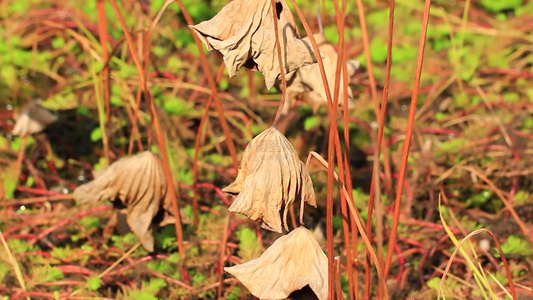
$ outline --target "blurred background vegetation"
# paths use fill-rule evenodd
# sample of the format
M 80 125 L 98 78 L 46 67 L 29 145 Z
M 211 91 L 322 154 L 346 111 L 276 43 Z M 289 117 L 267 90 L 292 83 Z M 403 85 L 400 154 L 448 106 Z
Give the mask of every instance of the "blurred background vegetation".
M 139 90 L 139 77 L 115 12 L 106 0 L 105 15 L 107 22 L 109 62 L 104 60 L 99 38 L 97 1 L 5 0 L 0 2 L 0 171 L 3 184 L 1 230 L 21 270 L 27 292 L 22 289 L 7 253 L 0 254 L 0 293 L 6 299 L 88 297 L 163 299 L 183 297 L 214 298 L 218 287 L 218 249 L 224 233 L 229 234 L 227 265 L 256 258 L 277 236 L 238 216 L 225 225 L 227 204 L 219 191 L 236 177 L 215 107 L 210 108 L 198 155 L 199 226 L 192 225 L 193 172 L 192 167 L 200 121 L 211 93 L 197 48 L 177 3 L 171 3 L 154 26 L 150 43 L 143 43 L 152 22 L 166 1 L 122 0 L 118 4 L 147 72 L 148 85 L 165 133 L 169 164 L 179 192 L 187 252 L 186 261 L 181 261 L 176 249 L 174 226 L 163 227 L 156 234 L 156 255 L 138 248 L 110 272 L 103 272 L 137 243 L 134 235 L 119 227 L 109 242 L 102 238 L 102 230 L 111 213 L 110 206 L 77 207 L 67 194 L 92 178 L 92 172 L 129 153 L 133 113 Z M 398 249 L 389 280 L 392 299 L 435 299 L 443 269 L 454 247 L 441 226 L 437 204 L 440 192 L 446 196 L 444 216 L 460 238 L 474 229 L 488 228 L 497 235 L 509 260 L 512 273 L 522 295 L 533 295 L 532 236 L 525 236 L 504 206 L 507 200 L 530 231 L 533 221 L 533 2 L 525 0 L 486 0 L 460 1 L 436 0 L 432 3 L 421 86 L 399 229 Z M 385 167 L 382 177 L 385 211 L 390 213 L 414 77 L 423 6 L 423 1 L 397 0 L 396 5 L 391 81 L 382 160 Z M 357 104 L 350 112 L 351 156 L 355 203 L 365 218 L 374 149 L 372 138 L 376 124 L 371 98 L 356 1 L 348 1 L 346 31 L 348 59 L 358 59 L 363 67 L 350 81 Z M 279 103 L 279 91 L 265 89 L 261 74 L 242 69 L 236 77 L 229 79 L 225 70 L 217 85 L 233 140 L 241 153 L 247 141 L 270 125 Z M 326 156 L 328 118 L 325 107 L 316 114 L 303 102 L 279 125 L 304 159 L 311 149 Z M 365 8 L 373 70 L 381 93 L 385 72 L 388 8 L 386 1 L 365 0 Z M 22 106 L 35 99 L 58 116 L 58 121 L 40 134 L 24 138 L 10 135 L 15 116 Z M 455 299 L 477 299 L 481 296 L 463 259 L 455 260 L 444 290 Z M 323 237 L 326 173 L 312 174 L 320 208 L 309 210 L 309 224 L 323 245 Z M 131 153 L 145 148 L 160 153 L 153 138 L 149 107 L 142 100 L 139 112 L 139 140 L 134 139 Z M 195 23 L 211 18 L 227 3 L 222 0 L 183 0 Z M 492 246 L 480 252 L 479 262 L 495 277 L 489 281 L 495 290 L 500 290 L 496 282 L 507 285 L 504 269 Z M 338 41 L 333 1 L 324 1 L 323 32 L 333 45 Z M 228 276 L 222 290 L 227 299 L 247 298 L 246 289 Z M 316 1 L 298 0 L 312 28 L 318 32 Z M 105 112 L 103 67 L 109 68 L 110 105 L 109 120 Z M 213 75 L 224 68 L 218 52 L 207 53 Z M 342 256 L 341 218 L 334 218 L 336 252 Z M 364 261 L 364 251 L 359 251 L 359 261 Z M 104 141 L 110 151 L 104 154 Z

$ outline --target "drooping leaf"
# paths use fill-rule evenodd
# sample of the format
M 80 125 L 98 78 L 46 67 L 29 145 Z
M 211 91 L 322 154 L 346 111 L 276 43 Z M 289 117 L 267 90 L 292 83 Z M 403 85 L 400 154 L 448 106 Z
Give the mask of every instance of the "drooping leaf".
M 327 290 L 328 275 L 327 258 L 317 242 L 314 238 L 312 232 L 303 227 L 299 227 L 288 234 L 277 239 L 260 257 L 243 264 L 224 268 L 225 271 L 233 275 L 255 296 L 261 299 L 285 299 L 293 292 L 301 289 L 308 285 L 320 300 L 327 299 Z
M 317 62 L 309 44 L 300 39 L 292 13 L 284 0 L 277 0 L 276 5 L 276 12 L 278 20 L 278 32 L 274 32 L 274 22 L 272 13 L 271 2 L 267 0 L 250 1 L 246 0 L 235 0 L 230 2 L 212 19 L 190 27 L 193 31 L 203 42 L 209 50 L 215 49 L 222 54 L 230 77 L 235 76 L 237 71 L 243 66 L 257 69 L 263 73 L 266 85 L 269 90 L 280 76 L 280 68 L 275 43 L 277 36 L 280 43 L 285 75 L 303 66 Z
M 292 74 L 287 75 L 287 82 L 286 99 L 283 109 L 283 113 L 287 114 L 290 108 L 294 105 L 296 98 L 300 97 L 307 102 L 315 113 L 317 112 L 319 107 L 323 105 L 327 105 L 327 97 L 318 63 L 300 68 Z M 328 81 L 329 89 L 332 99 L 334 95 L 335 79 L 337 59 L 337 54 L 333 46 L 328 43 L 324 35 L 320 33 L 313 35 L 316 41 L 321 55 L 323 58 L 323 62 L 326 76 Z M 360 65 L 358 61 L 348 61 L 347 66 L 348 76 L 352 76 Z M 344 81 L 341 76 L 339 87 L 339 96 L 338 100 L 339 105 L 343 105 L 344 93 Z M 353 95 L 349 86 L 347 92 L 348 104 L 348 108 L 353 107 Z M 309 37 L 302 39 L 310 44 Z
M 31 101 L 27 106 L 22 108 L 17 119 L 14 127 L 11 134 L 22 136 L 29 135 L 41 132 L 45 128 L 56 121 L 57 117 L 48 110 L 40 105 L 35 101 Z
M 160 159 L 148 150 L 137 155 L 120 159 L 105 169 L 97 172 L 95 180 L 80 186 L 73 193 L 74 198 L 80 203 L 84 203 L 98 201 L 107 199 L 118 200 L 127 208 L 127 223 L 139 239 L 146 250 L 153 251 L 154 240 L 152 234 L 152 220 L 161 208 L 170 208 L 170 203 L 164 200 L 167 194 L 167 185 L 162 165 Z
M 222 190 L 229 193 L 238 195 L 230 206 L 229 211 L 243 214 L 253 220 L 263 220 L 263 228 L 281 233 L 283 229 L 288 230 L 287 219 L 289 208 L 295 201 L 303 201 L 316 207 L 316 201 L 311 179 L 305 165 L 299 158 L 292 144 L 276 129 L 271 127 L 254 138 L 246 148 L 242 158 L 237 177 L 234 182 Z

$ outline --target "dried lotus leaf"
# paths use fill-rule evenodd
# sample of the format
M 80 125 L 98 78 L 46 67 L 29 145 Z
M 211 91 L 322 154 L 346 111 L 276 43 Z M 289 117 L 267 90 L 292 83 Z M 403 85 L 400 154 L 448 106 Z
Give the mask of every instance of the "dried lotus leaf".
M 299 158 L 291 143 L 276 128 L 269 128 L 253 139 L 244 151 L 236 180 L 222 191 L 234 194 L 238 194 L 231 205 L 229 211 L 243 214 L 253 220 L 262 220 L 264 228 L 281 233 L 283 229 L 288 230 L 287 217 L 290 205 L 296 201 L 304 201 L 311 205 L 316 206 L 316 201 L 311 179 L 304 164 Z
M 139 239 L 144 248 L 149 251 L 153 251 L 154 241 L 152 234 L 152 223 L 153 219 L 161 208 L 166 205 L 167 185 L 165 174 L 160 159 L 150 151 L 146 151 L 130 157 L 122 158 L 112 164 L 104 170 L 98 173 L 96 178 L 92 181 L 78 187 L 73 194 L 74 198 L 80 203 L 93 202 L 107 199 L 118 200 L 126 207 L 127 213 L 127 222 L 133 232 Z
M 277 239 L 260 257 L 240 265 L 224 268 L 224 270 L 234 276 L 255 296 L 261 299 L 285 299 L 293 292 L 299 290 L 308 285 L 320 300 L 327 300 L 328 265 L 327 258 L 310 231 L 303 227 L 299 227 L 288 234 Z
M 57 117 L 54 115 L 47 109 L 40 105 L 35 101 L 31 101 L 26 107 L 22 108 L 17 119 L 14 127 L 11 132 L 13 135 L 24 136 L 33 134 L 38 133 L 42 131 L 49 125 L 57 121 Z
M 252 66 L 262 72 L 265 79 L 266 86 L 270 89 L 280 76 L 280 68 L 275 43 L 277 34 L 280 44 L 285 74 L 292 72 L 301 67 L 316 62 L 311 45 L 307 42 L 300 39 L 292 13 L 284 0 L 277 0 L 276 5 L 278 20 L 278 32 L 275 33 L 270 0 L 233 0 L 223 7 L 219 13 L 211 19 L 190 27 L 206 46 L 208 50 L 218 50 L 222 55 L 230 77 L 233 77 L 242 66 L 248 67 Z
M 306 66 L 299 69 L 295 72 L 287 75 L 287 82 L 286 99 L 282 113 L 287 114 L 289 110 L 294 104 L 296 99 L 299 98 L 307 102 L 315 113 L 321 105 L 327 105 L 327 100 L 326 93 L 322 79 L 321 73 L 318 64 Z M 319 33 L 314 35 L 316 41 L 323 60 L 324 68 L 328 81 L 329 88 L 332 98 L 334 93 L 335 76 L 336 72 L 337 54 L 333 46 L 329 44 L 323 34 Z M 348 77 L 352 76 L 359 67 L 359 61 L 347 61 L 347 67 Z M 341 76 L 339 88 L 339 105 L 343 105 L 344 89 L 343 90 L 344 81 Z M 348 104 L 348 109 L 353 108 L 353 95 L 349 86 L 347 90 Z M 310 43 L 309 36 L 302 39 Z

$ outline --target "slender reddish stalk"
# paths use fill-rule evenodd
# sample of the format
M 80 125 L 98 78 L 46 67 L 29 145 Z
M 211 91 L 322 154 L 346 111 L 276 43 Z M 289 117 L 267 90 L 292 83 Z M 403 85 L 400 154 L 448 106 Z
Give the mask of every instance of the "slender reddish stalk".
M 340 176 L 340 184 L 344 186 L 344 167 L 342 163 L 343 160 L 340 145 L 339 135 L 337 130 L 336 115 L 336 106 L 339 101 L 333 101 L 321 56 L 316 56 L 323 84 L 325 88 L 326 96 L 328 104 L 328 112 L 330 120 L 328 147 L 328 163 L 330 166 L 334 166 L 333 156 L 334 154 L 333 149 L 334 147 L 337 157 Z M 330 297 L 332 300 L 333 286 L 333 280 L 332 276 L 333 268 L 333 241 L 332 218 L 333 203 L 332 199 L 333 185 L 333 167 L 328 170 L 328 189 L 326 207 L 326 233 L 328 245 L 328 272 L 329 270 L 328 282 Z M 306 20 L 301 10 L 295 1 L 296 0 L 291 0 L 297 14 L 310 40 L 314 53 L 320 53 L 316 41 Z M 348 199 L 344 199 L 342 192 L 341 195 L 341 201 L 353 200 L 348 195 Z
M 85 211 L 83 211 L 67 219 L 63 220 L 40 233 L 34 238 L 27 242 L 30 244 L 33 244 L 42 238 L 54 231 L 68 224 L 73 221 L 76 221 L 88 215 L 103 211 L 112 209 L 112 205 L 103 205 L 101 206 L 95 207 Z
M 341 193 L 345 195 L 343 199 L 347 200 L 348 207 L 352 216 L 352 218 L 355 222 L 358 228 L 366 248 L 369 249 L 371 257 L 375 264 L 378 277 L 378 280 L 384 281 L 382 274 L 381 269 L 376 267 L 379 265 L 377 256 L 375 252 L 372 247 L 371 242 L 365 232 L 365 227 L 364 229 L 362 218 L 359 213 L 355 207 L 353 202 L 350 198 L 347 191 L 345 185 L 339 180 L 341 179 L 334 171 L 334 176 L 340 185 Z M 316 158 L 326 169 L 330 168 L 328 164 L 320 155 L 315 152 L 311 151 L 308 157 L 308 165 L 311 157 Z M 388 294 L 385 290 L 384 299 L 388 299 Z
M 116 0 L 110 0 L 111 4 L 124 33 L 131 55 L 137 69 L 139 77 L 140 87 L 143 91 L 144 95 L 150 106 L 151 116 L 153 120 L 160 151 L 162 156 L 163 164 L 164 169 L 167 181 L 168 191 L 172 204 L 173 215 L 176 220 L 175 225 L 176 234 L 178 246 L 178 250 L 182 258 L 185 258 L 185 250 L 183 244 L 183 235 L 181 225 L 181 217 L 179 211 L 179 206 L 177 197 L 168 161 L 168 157 L 166 149 L 164 137 L 160 127 L 159 119 L 156 111 L 154 102 L 147 87 L 146 80 L 142 67 L 134 47 L 134 42 L 131 35 L 128 30 L 123 17 L 117 5 Z
M 373 172 L 371 179 L 369 198 L 369 202 L 373 202 L 369 207 L 369 217 L 371 216 L 374 205 L 375 198 L 381 212 L 381 204 L 380 198 L 381 186 L 379 181 L 380 163 L 381 148 L 383 139 L 385 119 L 386 119 L 389 88 L 390 84 L 390 76 L 392 60 L 393 29 L 394 27 L 394 16 L 395 0 L 389 0 L 389 17 L 388 30 L 387 53 L 385 79 L 381 102 L 380 115 L 378 119 L 378 131 L 376 139 Z M 383 218 L 379 217 L 377 221 L 378 245 L 378 256 L 382 263 L 383 233 Z M 384 282 L 379 282 L 378 297 L 382 295 Z M 371 237 L 371 222 L 367 222 L 367 232 Z M 369 278 L 370 272 L 366 272 L 367 279 Z M 369 262 L 369 258 L 367 255 L 367 265 Z M 379 268 L 384 268 L 383 263 Z M 370 294 L 368 288 L 366 294 Z M 371 217 L 367 219 L 371 221 Z M 367 285 L 369 288 L 370 282 Z
M 128 154 L 132 154 L 133 148 L 134 138 L 139 135 L 140 135 L 137 123 L 140 106 L 141 100 L 142 90 L 138 89 L 136 94 L 136 98 L 135 105 L 132 109 L 133 109 L 133 119 L 129 142 L 128 149 Z M 142 151 L 142 148 L 138 150 Z M 142 143 L 140 143 L 141 145 L 142 147 Z
M 197 189 L 198 179 L 198 163 L 199 149 L 202 138 L 202 132 L 204 125 L 207 120 L 209 110 L 211 106 L 213 98 L 213 93 L 209 97 L 199 124 L 197 134 L 195 140 L 195 148 L 193 161 L 192 165 L 193 181 L 193 222 L 195 227 L 199 226 L 198 225 L 198 193 Z M 224 69 L 224 65 L 220 65 L 216 78 L 216 82 L 219 82 L 223 74 Z
M 28 136 L 27 135 L 22 137 L 21 138 L 20 148 L 17 154 L 17 158 L 15 166 L 16 173 L 17 179 L 20 175 L 22 170 L 22 164 L 24 159 L 25 153 L 26 144 Z
M 327 224 L 326 222 L 327 234 L 328 269 L 328 299 L 333 299 L 334 295 L 333 282 L 333 230 L 332 222 L 333 212 L 333 172 L 334 168 L 330 167 L 328 170 L 327 191 L 326 214 Z M 337 130 L 335 113 L 330 105 L 329 113 L 330 115 L 330 119 L 328 145 L 328 166 L 335 166 L 334 154 L 335 134 L 333 132 Z
M 335 280 L 335 285 L 336 295 L 337 295 L 336 299 L 344 299 L 342 289 L 341 281 L 340 262 L 340 257 L 335 255 L 334 260 Z
M 102 53 L 102 61 L 106 62 L 109 58 L 108 50 L 107 47 L 108 43 L 107 20 L 105 13 L 105 0 L 97 0 L 98 29 L 99 35 L 99 39 L 101 47 Z M 102 70 L 105 108 L 107 119 L 107 124 L 109 124 L 111 119 L 110 92 L 109 87 L 109 69 L 107 63 Z
M 275 45 L 278 56 L 278 62 L 280 70 L 280 75 L 282 84 L 281 87 L 281 100 L 273 122 L 272 127 L 276 127 L 277 124 L 281 115 L 282 110 L 284 105 L 286 101 L 286 89 L 287 85 L 285 75 L 285 70 L 283 62 L 282 57 L 281 47 L 278 35 L 278 23 L 276 7 L 276 0 L 270 0 L 271 4 L 273 22 L 275 35 Z
M 223 130 L 225 136 L 228 149 L 232 158 L 235 170 L 238 170 L 239 164 L 237 157 L 235 146 L 232 139 L 231 132 L 228 125 L 224 115 L 224 109 L 223 109 L 219 95 L 218 96 L 217 86 L 215 82 L 211 71 L 201 42 L 198 37 L 194 33 L 192 35 L 199 50 L 200 59 L 212 93 L 219 116 L 220 123 Z M 181 0 L 176 0 L 176 2 L 179 6 L 184 17 L 188 25 L 193 25 L 194 23 L 187 9 Z
M 421 34 L 419 44 L 414 86 L 411 100 L 407 127 L 405 140 L 402 151 L 402 158 L 401 162 L 394 206 L 393 219 L 385 263 L 383 275 L 386 279 L 389 271 L 397 235 L 397 230 L 401 200 L 402 196 L 410 144 L 414 125 L 415 114 L 423 63 L 423 58 L 425 47 L 426 36 L 429 18 L 429 13 L 431 5 L 431 0 L 425 0 L 425 4 L 423 18 Z
M 332 225 L 333 209 L 333 167 L 328 169 L 327 191 L 326 206 L 326 233 L 328 257 L 328 291 L 329 299 L 333 299 L 334 294 L 333 281 L 333 229 Z M 336 121 L 336 110 L 332 107 L 333 103 L 332 96 L 329 89 L 329 86 L 324 67 L 323 61 L 320 55 L 315 55 L 316 57 L 326 94 L 328 105 L 328 112 L 330 120 L 329 136 L 328 141 L 328 163 L 330 166 L 334 166 L 334 156 L 335 134 L 336 132 L 338 137 Z M 320 53 L 318 46 L 310 28 L 301 10 L 295 1 L 296 0 L 291 0 L 292 5 L 293 5 L 309 39 L 314 53 Z
M 336 110 L 340 91 L 339 87 L 341 80 L 341 76 L 343 76 L 343 99 L 342 99 L 344 107 L 343 112 L 345 147 L 345 160 L 349 149 L 347 111 L 348 107 L 348 86 L 346 60 L 344 47 L 345 43 L 344 32 L 346 12 L 346 0 L 342 0 L 342 10 L 339 11 L 338 0 L 335 6 L 336 20 L 339 38 L 334 87 L 334 94 L 333 98 L 335 103 L 331 107 Z M 355 294 L 352 258 L 352 252 L 350 240 L 350 233 L 355 234 L 356 228 L 355 224 L 348 213 L 346 201 L 353 201 L 350 199 L 342 199 L 345 197 L 341 194 L 341 208 L 343 229 L 344 245 L 345 250 L 350 299 L 355 299 Z M 340 176 L 346 182 L 347 178 L 350 173 L 350 165 L 343 161 L 342 156 L 342 152 L 339 147 L 337 150 L 337 159 L 340 166 L 339 171 Z M 347 190 L 352 191 L 350 178 L 350 184 Z M 344 171 L 344 169 L 347 172 L 345 177 Z M 336 281 L 340 281 L 339 276 Z M 341 166 L 344 162 L 344 168 Z M 337 296 L 342 297 L 342 294 Z
M 4 224 L 4 228 L 8 228 L 9 226 L 9 210 L 7 207 L 8 204 L 5 196 L 5 192 L 3 182 L 2 175 L 2 171 L 0 168 L 0 199 L 4 208 L 4 219 L 5 217 Z
M 363 43 L 367 65 L 367 71 L 369 79 L 371 92 L 371 97 L 374 104 L 375 113 L 376 119 L 378 123 L 385 121 L 380 119 L 380 109 L 377 97 L 377 92 L 376 83 L 373 72 L 373 67 L 370 52 L 369 40 L 364 11 L 362 0 L 356 0 L 360 25 L 361 27 Z M 370 194 L 367 211 L 367 218 L 366 231 L 371 240 L 372 232 L 371 224 L 374 205 L 374 189 L 371 184 Z M 369 299 L 370 295 L 371 275 L 370 270 L 370 260 L 368 248 L 366 254 L 365 273 L 365 299 Z M 371 176 L 373 181 L 375 176 Z
M 363 47 L 365 52 L 365 56 L 367 64 L 367 71 L 371 90 L 371 94 L 372 100 L 374 104 L 376 118 L 379 122 L 379 113 L 380 109 L 379 104 L 377 98 L 377 90 L 375 78 L 373 72 L 373 67 L 371 58 L 370 53 L 370 46 L 367 27 L 365 17 L 364 9 L 363 5 L 362 0 L 356 0 L 358 13 L 362 34 L 363 43 Z
M 229 212 L 228 212 L 226 216 L 226 218 L 223 230 L 223 235 L 222 240 L 220 246 L 220 254 L 218 268 L 219 273 L 218 276 L 219 282 L 220 284 L 217 289 L 217 299 L 221 299 L 222 292 L 224 285 L 224 270 L 223 270 L 226 254 L 226 246 L 229 235 L 229 229 L 233 213 Z

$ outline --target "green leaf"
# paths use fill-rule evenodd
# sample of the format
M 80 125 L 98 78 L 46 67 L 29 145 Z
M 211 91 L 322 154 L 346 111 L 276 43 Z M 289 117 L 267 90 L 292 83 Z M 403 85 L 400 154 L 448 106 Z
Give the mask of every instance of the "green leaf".
M 521 6 L 523 1 L 521 0 L 481 0 L 480 5 L 488 11 L 494 13 L 495 13 L 507 10 L 515 9 Z
M 161 248 L 166 249 L 173 249 L 177 247 L 176 244 L 176 237 L 175 230 L 174 226 L 165 226 L 159 231 L 155 233 L 155 240 L 161 244 Z
M 12 65 L 3 65 L 1 69 L 0 70 L 0 76 L 3 80 L 2 81 L 6 83 L 9 88 L 10 86 L 10 88 L 14 86 L 17 80 L 16 75 L 16 68 Z
M 84 227 L 85 229 L 98 228 L 100 224 L 100 221 L 98 217 L 94 216 L 86 216 L 88 217 L 84 217 L 79 221 L 80 225 Z
M 409 62 L 415 59 L 417 55 L 417 48 L 412 46 L 406 45 L 399 45 L 394 47 L 392 54 L 392 62 L 395 63 Z M 386 52 L 385 54 L 385 61 L 386 59 Z
M 95 290 L 99 289 L 101 285 L 101 279 L 96 276 L 92 275 L 94 276 L 90 276 L 87 280 L 87 289 L 94 291 Z
M 6 264 L 2 263 L 1 265 L 0 263 L 0 282 L 4 282 L 3 281 L 5 277 L 10 271 L 10 267 Z
M 194 103 L 188 102 L 180 98 L 171 98 L 169 99 L 164 99 L 163 102 L 163 110 L 169 114 L 174 115 L 181 116 L 187 116 L 194 106 Z
M 56 247 L 50 252 L 51 256 L 61 259 L 64 259 L 72 255 L 75 252 L 70 248 L 71 247 L 67 245 L 65 248 L 60 247 Z
M 342 217 L 338 216 L 333 216 L 332 223 L 334 231 L 337 231 L 342 229 Z
M 35 280 L 34 284 L 36 285 L 41 283 L 57 281 L 63 278 L 63 274 L 62 272 L 59 268 L 48 265 L 43 265 L 45 266 L 40 266 L 32 268 L 32 279 Z
M 90 113 L 89 108 L 85 106 L 78 106 L 77 109 L 77 113 L 81 115 L 86 116 Z
M 255 258 L 259 257 L 261 250 L 261 245 L 257 237 L 256 232 L 249 228 L 244 228 L 236 232 L 236 234 L 239 239 L 239 250 L 238 254 L 241 258 L 243 262 L 245 262 Z
M 336 25 L 332 24 L 333 25 L 326 26 L 323 33 L 327 40 L 329 42 L 333 44 L 337 44 L 339 40 L 339 37 L 337 27 Z
M 164 279 L 158 278 L 152 278 L 146 285 L 146 282 L 143 282 L 143 290 L 147 292 L 148 293 L 155 295 L 159 292 L 160 289 L 167 286 L 167 285 Z
M 439 277 L 435 277 L 426 282 L 427 287 L 436 291 L 439 291 L 439 287 L 441 279 Z
M 532 254 L 533 254 L 533 249 L 531 246 L 526 240 L 516 236 L 512 235 L 507 238 L 507 240 L 501 246 L 502 249 L 504 254 L 519 254 L 523 256 L 528 256 Z M 496 255 L 499 256 L 499 254 Z
M 53 39 L 51 43 L 53 48 L 56 49 L 57 49 L 65 45 L 65 39 L 64 41 L 63 37 L 57 37 Z
M 220 80 L 219 84 L 218 84 L 220 89 L 223 90 L 227 90 L 229 87 L 229 81 L 226 79 L 224 78 Z
M 227 300 L 231 300 L 240 299 L 242 292 L 240 286 L 241 285 L 234 285 L 233 287 L 228 294 L 226 298 Z
M 91 133 L 90 137 L 91 141 L 96 142 L 102 139 L 102 132 L 100 127 L 96 127 Z
M 515 103 L 520 99 L 520 95 L 517 93 L 512 92 L 508 92 L 504 94 L 503 97 L 504 100 L 510 103 Z
M 370 55 L 373 62 L 378 63 L 382 63 L 386 61 L 387 55 L 387 48 L 386 43 L 383 39 L 378 37 L 373 39 L 370 45 Z
M 528 192 L 524 191 L 518 191 L 514 196 L 513 203 L 521 205 L 523 205 L 527 204 L 530 200 L 530 195 Z
M 492 195 L 492 192 L 488 190 L 484 190 L 478 193 L 477 193 L 468 199 L 466 202 L 467 205 L 473 207 L 478 207 L 483 205 L 487 203 L 490 199 Z
M 22 138 L 20 137 L 16 137 L 12 140 L 11 145 L 11 150 L 18 152 L 20 149 L 22 141 Z M 35 143 L 35 139 L 31 136 L 28 136 L 26 142 L 26 147 L 28 147 L 34 144 Z
M 306 118 L 304 122 L 304 129 L 307 131 L 314 128 L 319 126 L 320 122 L 320 118 L 317 116 L 311 116 L 307 118 Z

